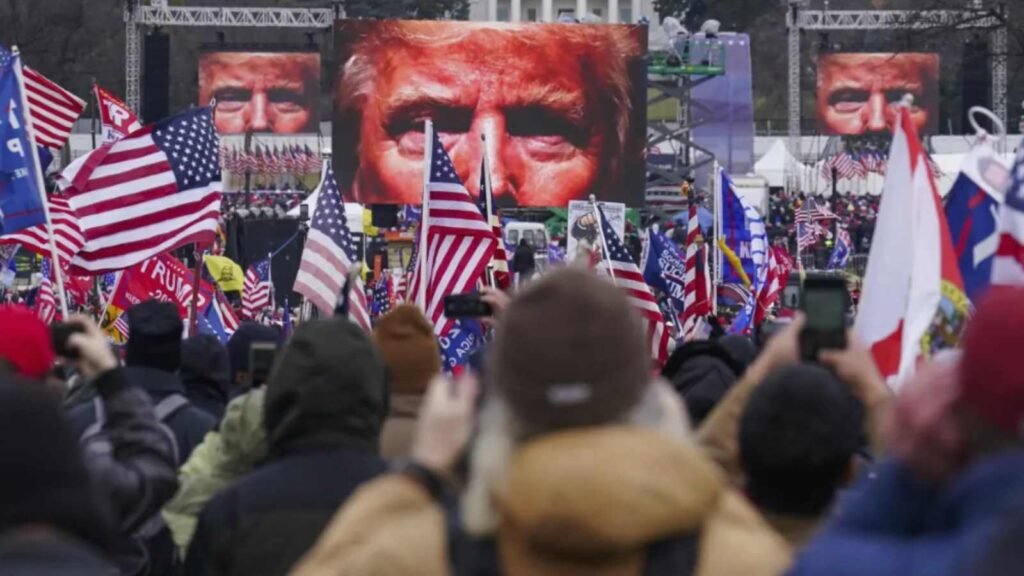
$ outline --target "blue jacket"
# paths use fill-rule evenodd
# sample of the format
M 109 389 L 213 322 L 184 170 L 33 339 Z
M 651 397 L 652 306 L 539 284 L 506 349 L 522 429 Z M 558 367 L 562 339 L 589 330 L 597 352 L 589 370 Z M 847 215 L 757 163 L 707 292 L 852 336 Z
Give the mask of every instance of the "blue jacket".
M 892 460 L 881 463 L 876 469 L 874 477 L 862 480 L 843 503 L 840 512 L 802 553 L 790 573 L 794 576 L 824 575 L 931 576 L 965 574 L 983 553 L 999 526 L 1003 513 L 1024 490 L 1024 451 L 983 459 L 943 486 L 920 482 L 905 465 Z

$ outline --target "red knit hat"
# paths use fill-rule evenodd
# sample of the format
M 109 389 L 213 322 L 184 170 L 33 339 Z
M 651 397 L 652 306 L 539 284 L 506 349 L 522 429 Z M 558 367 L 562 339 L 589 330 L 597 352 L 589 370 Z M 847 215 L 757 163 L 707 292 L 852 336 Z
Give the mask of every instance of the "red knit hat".
M 0 309 L 0 357 L 15 369 L 20 374 L 37 379 L 44 378 L 54 362 L 54 358 L 49 329 L 32 311 L 22 306 L 2 305 Z
M 1019 355 L 1024 348 L 1024 288 L 995 286 L 981 300 L 965 332 L 961 362 L 961 399 L 964 406 L 993 425 L 1013 435 L 1024 434 L 1024 372 L 1021 368 Z

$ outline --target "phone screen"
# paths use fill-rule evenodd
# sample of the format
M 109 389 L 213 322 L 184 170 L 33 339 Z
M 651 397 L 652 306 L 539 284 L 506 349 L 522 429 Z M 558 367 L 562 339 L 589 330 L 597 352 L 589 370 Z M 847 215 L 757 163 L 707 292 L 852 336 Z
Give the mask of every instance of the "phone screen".
M 808 329 L 816 331 L 830 331 L 845 330 L 847 305 L 847 298 L 844 291 L 835 289 L 807 289 L 803 295 L 803 307 L 806 317 L 806 325 Z

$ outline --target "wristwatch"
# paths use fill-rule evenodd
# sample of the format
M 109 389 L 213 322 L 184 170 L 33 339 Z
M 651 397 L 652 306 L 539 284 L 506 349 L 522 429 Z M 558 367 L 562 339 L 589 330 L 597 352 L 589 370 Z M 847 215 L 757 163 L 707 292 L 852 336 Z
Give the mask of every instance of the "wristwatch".
M 435 472 L 418 462 L 408 458 L 395 460 L 391 468 L 393 472 L 403 475 L 411 479 L 424 488 L 433 500 L 440 501 L 442 495 L 444 491 L 444 480 Z

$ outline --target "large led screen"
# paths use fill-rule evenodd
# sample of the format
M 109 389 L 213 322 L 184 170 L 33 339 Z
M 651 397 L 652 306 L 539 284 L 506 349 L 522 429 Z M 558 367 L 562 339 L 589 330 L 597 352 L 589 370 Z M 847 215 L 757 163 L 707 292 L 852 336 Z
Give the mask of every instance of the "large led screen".
M 347 199 L 369 204 L 388 203 L 419 204 L 422 196 L 425 120 L 431 119 L 457 171 L 471 193 L 478 195 L 484 149 L 489 151 L 491 183 L 498 205 L 565 207 L 570 200 L 590 197 L 637 206 L 643 204 L 646 108 L 645 69 L 646 26 L 611 25 L 470 23 L 466 22 L 352 20 L 337 22 L 335 32 L 338 68 L 334 79 L 332 144 L 337 177 Z
M 244 133 L 249 131 L 285 134 L 317 132 L 320 79 L 320 54 L 307 52 L 253 52 L 220 51 L 201 53 L 199 60 L 199 104 L 205 105 L 215 98 L 214 121 L 220 134 Z
M 834 135 L 855 135 L 891 133 L 896 121 L 898 107 L 906 94 L 913 95 L 911 118 L 920 133 L 933 133 L 937 131 L 939 116 L 938 96 L 939 58 L 937 54 L 923 53 L 834 53 L 820 56 L 818 60 L 817 107 L 817 120 L 821 132 Z

